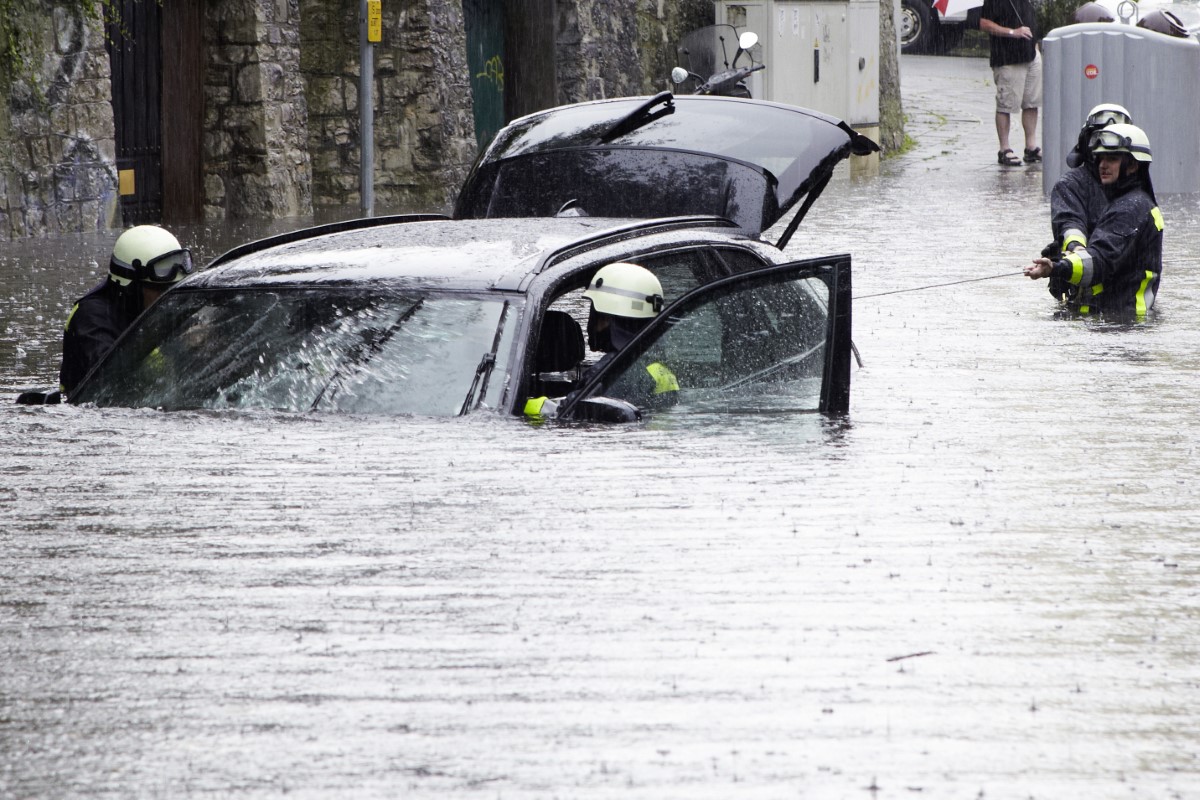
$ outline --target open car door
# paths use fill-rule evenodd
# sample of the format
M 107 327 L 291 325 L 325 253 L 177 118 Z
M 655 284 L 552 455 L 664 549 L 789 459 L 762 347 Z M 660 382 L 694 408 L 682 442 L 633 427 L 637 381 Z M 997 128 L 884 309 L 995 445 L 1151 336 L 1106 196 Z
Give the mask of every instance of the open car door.
M 640 332 L 619 355 L 568 398 L 557 411 L 559 419 L 630 419 L 637 414 L 622 416 L 610 413 L 614 405 L 643 410 L 664 407 L 695 412 L 812 411 L 835 415 L 848 413 L 851 357 L 851 290 L 849 254 L 788 263 L 736 275 L 698 287 L 673 303 Z M 666 383 L 677 384 L 677 391 L 661 391 Z
M 681 96 L 663 92 L 653 97 L 624 98 L 565 106 L 522 117 L 502 129 L 475 164 L 460 193 L 455 210 L 455 218 L 549 217 L 564 214 L 622 218 L 652 218 L 689 215 L 721 216 L 758 235 L 799 202 L 805 202 L 792 222 L 792 230 L 825 186 L 838 163 L 852 154 L 868 154 L 879 147 L 840 120 L 806 108 L 730 97 Z

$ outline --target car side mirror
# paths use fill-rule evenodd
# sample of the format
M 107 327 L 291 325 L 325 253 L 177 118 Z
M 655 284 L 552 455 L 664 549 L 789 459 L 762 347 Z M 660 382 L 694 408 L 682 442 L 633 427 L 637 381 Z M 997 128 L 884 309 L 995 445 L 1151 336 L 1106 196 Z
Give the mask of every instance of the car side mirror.
M 637 407 L 627 401 L 604 397 L 592 397 L 578 401 L 566 419 L 573 421 L 612 423 L 625 423 L 636 422 L 641 419 L 641 412 Z

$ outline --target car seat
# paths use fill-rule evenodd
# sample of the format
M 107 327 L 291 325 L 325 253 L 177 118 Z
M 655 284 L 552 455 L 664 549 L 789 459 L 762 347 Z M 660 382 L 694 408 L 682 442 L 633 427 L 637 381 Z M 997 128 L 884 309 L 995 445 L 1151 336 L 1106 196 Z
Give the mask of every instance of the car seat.
M 585 353 L 584 337 L 580 325 L 566 311 L 548 310 L 544 314 L 535 357 L 532 395 L 556 397 L 566 395 L 573 387 L 574 371 L 583 360 Z

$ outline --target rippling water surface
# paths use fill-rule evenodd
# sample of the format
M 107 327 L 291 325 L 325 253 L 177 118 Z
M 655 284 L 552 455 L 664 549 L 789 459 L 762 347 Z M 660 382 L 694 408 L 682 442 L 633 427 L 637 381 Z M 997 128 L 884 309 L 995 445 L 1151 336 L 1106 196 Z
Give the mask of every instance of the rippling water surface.
M 97 273 L 82 262 L 105 258 L 112 236 L 0 246 L 0 569 L 0 797 L 226 796 L 1015 798 L 1200 797 L 1200 629 L 1196 407 L 1200 320 L 1194 308 L 1200 205 L 1195 197 L 1160 197 L 1169 230 L 1158 317 L 1135 328 L 1056 318 L 1046 289 L 1015 274 L 1048 241 L 1048 209 L 1037 170 L 997 168 L 987 62 L 908 57 L 902 62 L 913 152 L 885 164 L 879 178 L 834 183 L 790 249 L 855 254 L 855 340 L 862 354 L 846 422 L 805 415 L 661 417 L 636 427 L 541 427 L 484 415 L 462 420 L 15 407 L 13 393 L 56 380 L 61 319 Z M 198 249 L 210 259 L 224 244 L 198 233 Z

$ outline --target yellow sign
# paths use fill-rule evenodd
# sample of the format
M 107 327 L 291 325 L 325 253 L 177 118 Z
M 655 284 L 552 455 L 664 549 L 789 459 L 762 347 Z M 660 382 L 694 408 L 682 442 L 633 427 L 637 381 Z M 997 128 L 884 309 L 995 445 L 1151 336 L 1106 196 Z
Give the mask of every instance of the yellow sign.
M 381 0 L 367 0 L 367 40 L 372 43 L 376 43 L 381 42 L 382 36 L 382 15 Z
M 118 188 L 120 196 L 128 196 L 136 194 L 135 169 L 123 169 L 118 171 Z

